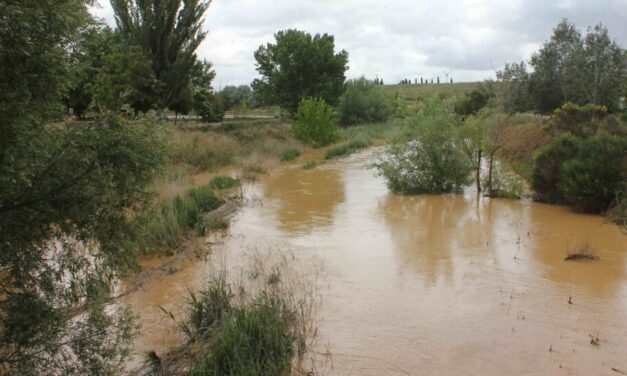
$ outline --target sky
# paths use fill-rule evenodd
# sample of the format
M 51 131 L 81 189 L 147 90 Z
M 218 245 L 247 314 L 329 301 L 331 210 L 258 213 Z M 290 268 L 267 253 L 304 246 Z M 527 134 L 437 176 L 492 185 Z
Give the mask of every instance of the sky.
M 275 32 L 290 28 L 304 30 L 310 33 L 327 33 L 335 36 L 336 50 L 346 50 L 349 55 L 349 68 L 346 78 L 382 78 L 385 83 L 395 83 L 404 78 L 451 79 L 455 81 L 477 81 L 495 77 L 495 72 L 508 62 L 527 61 L 551 35 L 553 29 L 563 17 L 569 19 L 584 33 L 589 26 L 601 23 L 609 29 L 610 34 L 623 48 L 627 47 L 627 0 L 358 0 L 213 0 L 206 14 L 203 29 L 209 33 L 198 50 L 199 57 L 212 61 L 217 74 L 213 87 L 220 89 L 227 85 L 249 84 L 257 76 L 253 53 L 260 45 L 273 42 Z M 113 26 L 114 22 L 113 13 L 108 0 L 99 0 L 100 6 L 93 9 L 93 13 Z

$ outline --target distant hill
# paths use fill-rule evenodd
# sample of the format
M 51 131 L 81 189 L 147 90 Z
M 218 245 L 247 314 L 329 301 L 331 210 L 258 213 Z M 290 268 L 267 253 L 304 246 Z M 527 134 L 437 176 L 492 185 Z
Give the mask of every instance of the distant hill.
M 445 96 L 462 95 L 464 94 L 480 88 L 481 82 L 459 82 L 461 83 L 422 84 L 400 85 L 383 85 L 382 90 L 391 97 L 394 97 L 397 92 L 406 100 L 411 101 L 426 96 L 434 94 L 441 94 Z

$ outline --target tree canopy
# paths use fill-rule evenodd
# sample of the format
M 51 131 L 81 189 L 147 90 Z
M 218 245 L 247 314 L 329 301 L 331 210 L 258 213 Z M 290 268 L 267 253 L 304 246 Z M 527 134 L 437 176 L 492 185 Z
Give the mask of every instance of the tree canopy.
M 277 104 L 291 113 L 295 113 L 302 99 L 315 97 L 324 99 L 329 105 L 336 105 L 344 90 L 345 73 L 348 68 L 348 55 L 346 51 L 335 52 L 334 36 L 326 34 L 317 34 L 313 36 L 303 31 L 289 29 L 275 34 L 276 42 L 260 46 L 254 55 L 257 63 L 256 69 L 262 77 L 253 81 L 252 86 L 259 99 L 265 104 Z

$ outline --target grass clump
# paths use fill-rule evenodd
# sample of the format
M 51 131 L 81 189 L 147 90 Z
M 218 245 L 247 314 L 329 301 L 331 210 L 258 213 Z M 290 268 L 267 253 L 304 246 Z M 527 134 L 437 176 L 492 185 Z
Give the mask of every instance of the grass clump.
M 208 184 L 209 187 L 214 189 L 221 190 L 230 189 L 239 186 L 240 184 L 239 180 L 227 175 L 223 175 L 219 176 L 216 176 L 211 179 Z
M 599 256 L 597 254 L 597 250 L 592 244 L 588 242 L 584 242 L 583 244 L 574 249 L 570 250 L 564 260 L 565 261 L 590 261 L 599 260 Z
M 291 267 L 294 257 L 281 254 L 277 263 L 276 253 L 251 256 L 252 263 L 237 273 L 238 277 L 231 279 L 225 270 L 210 277 L 207 286 L 199 292 L 191 293 L 187 310 L 187 318 L 184 322 L 178 323 L 186 340 L 183 345 L 160 358 L 150 360 L 146 365 L 152 368 L 149 374 L 178 374 L 182 372 L 192 375 L 289 375 L 294 359 L 307 351 L 316 332 L 314 324 L 318 305 L 317 289 L 308 276 L 303 274 L 303 269 Z M 281 279 L 277 274 L 280 269 Z
M 302 169 L 307 170 L 315 168 L 318 165 L 317 162 L 313 161 L 307 161 L 302 167 Z
M 138 235 L 136 240 L 139 248 L 143 253 L 162 252 L 168 253 L 178 246 L 187 233 L 193 230 L 199 235 L 204 235 L 207 229 L 201 214 L 217 209 L 224 202 L 216 196 L 209 185 L 192 189 L 183 195 L 177 195 L 171 200 L 156 205 L 147 215 L 138 221 Z
M 281 161 L 286 162 L 292 161 L 299 157 L 301 154 L 300 150 L 299 150 L 295 148 L 288 148 L 283 151 L 281 155 Z
M 372 144 L 372 140 L 362 137 L 361 137 L 328 149 L 325 155 L 325 159 L 330 159 L 339 157 L 351 154 L 359 150 L 367 147 Z

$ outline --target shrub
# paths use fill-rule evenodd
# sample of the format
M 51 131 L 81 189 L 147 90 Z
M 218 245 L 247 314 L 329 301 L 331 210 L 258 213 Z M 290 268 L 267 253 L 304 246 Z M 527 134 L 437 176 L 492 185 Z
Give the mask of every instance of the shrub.
M 299 154 L 301 154 L 299 150 L 295 148 L 288 148 L 283 151 L 281 155 L 281 161 L 287 162 L 295 159 L 301 155 Z
M 339 134 L 336 122 L 332 114 L 332 109 L 323 99 L 317 98 L 309 98 L 301 101 L 294 119 L 293 131 L 296 138 L 310 144 L 314 147 L 322 147 L 334 142 L 339 138 Z
M 601 134 L 579 142 L 577 154 L 575 158 L 567 161 L 561 166 L 558 185 L 561 192 L 571 206 L 577 210 L 588 212 L 601 212 L 607 210 L 616 198 L 619 192 L 623 192 L 626 188 L 627 170 L 627 140 L 605 134 Z
M 345 125 L 352 125 L 364 123 L 379 122 L 383 122 L 387 120 L 391 112 L 391 107 L 387 97 L 380 88 L 370 81 L 362 77 L 359 79 L 349 81 L 346 85 L 346 90 L 340 99 L 339 112 L 340 124 Z
M 608 113 L 607 107 L 600 105 L 590 103 L 582 106 L 571 102 L 566 102 L 559 108 L 554 111 L 551 120 L 551 126 L 558 132 L 569 132 L 579 136 L 583 136 L 595 134 L 599 125 L 598 121 L 606 117 Z
M 460 115 L 465 116 L 476 114 L 480 110 L 487 105 L 489 99 L 489 95 L 483 91 L 474 90 L 474 91 L 465 94 L 463 98 L 459 99 L 455 105 L 455 112 Z
M 536 156 L 531 180 L 532 186 L 535 192 L 535 198 L 540 201 L 551 203 L 563 203 L 565 199 L 558 187 L 560 170 L 563 163 L 576 155 L 579 139 L 571 134 L 564 134 L 559 137 L 550 144 Z
M 416 138 L 408 142 L 393 144 L 386 151 L 383 158 L 375 166 L 386 181 L 389 188 L 397 194 L 442 193 L 458 191 L 469 182 L 469 176 L 471 168 L 458 140 L 455 136 L 455 116 L 451 117 L 447 111 L 446 105 L 437 101 L 429 101 L 407 125 Z

